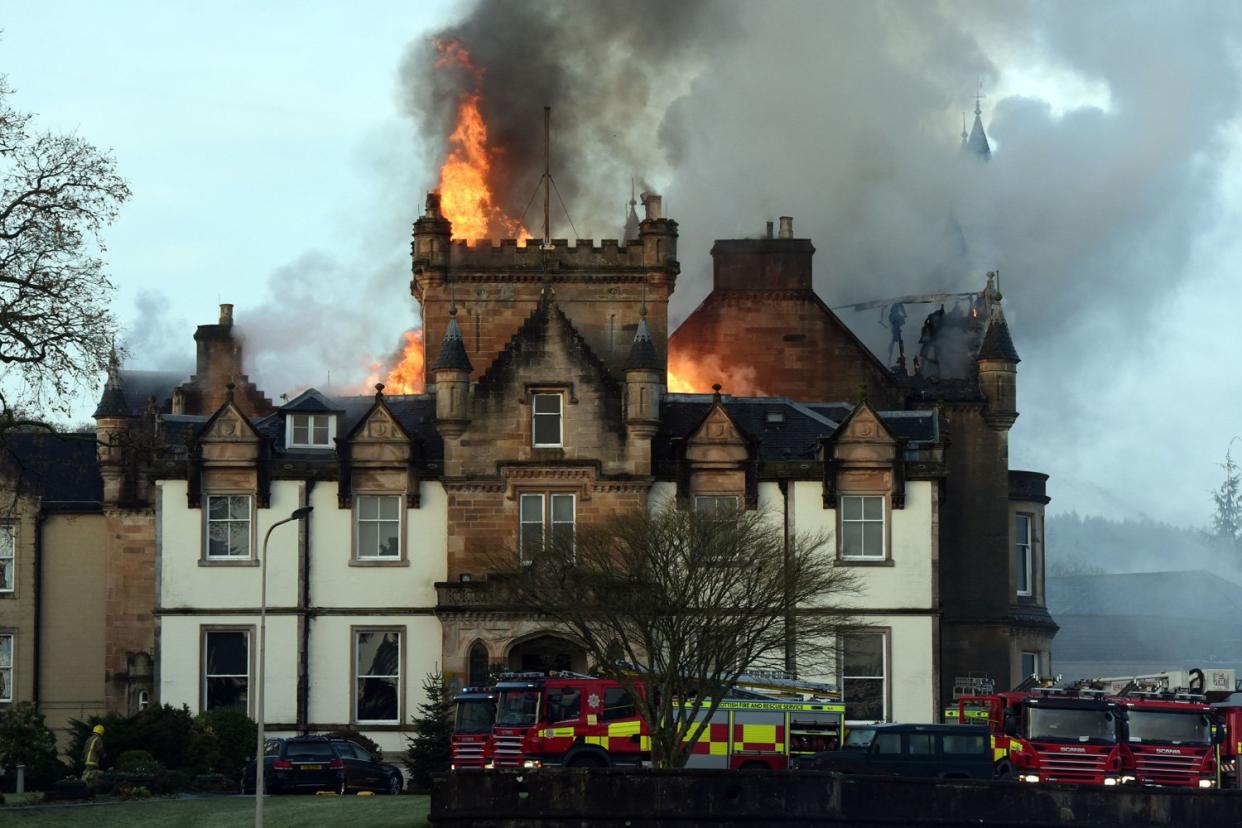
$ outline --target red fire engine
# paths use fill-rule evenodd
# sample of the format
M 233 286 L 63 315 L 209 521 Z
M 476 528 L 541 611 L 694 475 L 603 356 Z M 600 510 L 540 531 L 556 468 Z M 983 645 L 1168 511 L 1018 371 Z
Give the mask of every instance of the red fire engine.
M 1212 705 L 1217 717 L 1219 737 L 1219 755 L 1220 787 L 1230 789 L 1242 789 L 1242 774 L 1239 769 L 1242 762 L 1242 692 L 1235 692 L 1224 699 Z
M 638 765 L 650 760 L 650 737 L 632 698 L 616 681 L 571 673 L 513 675 L 496 684 L 497 704 L 489 767 L 596 767 Z M 791 757 L 831 749 L 840 744 L 844 707 L 838 700 L 793 701 L 747 692 L 744 697 L 723 700 L 694 748 L 687 767 L 787 769 Z
M 488 760 L 488 750 L 495 718 L 496 702 L 496 691 L 490 687 L 466 687 L 455 698 L 456 707 L 451 745 L 451 769 L 472 768 L 483 768 Z
M 1217 764 L 1213 713 L 1204 696 L 1175 692 L 1139 692 L 1115 697 L 1123 712 L 1125 738 L 1122 743 L 1122 782 L 1148 785 L 1211 788 L 1217 785 Z
M 1098 691 L 1068 690 L 1032 686 L 1028 680 L 1013 691 L 984 695 L 966 695 L 958 699 L 958 721 L 981 721 L 972 712 L 979 709 L 985 710 L 991 736 L 997 776 L 1029 782 L 1118 785 L 1122 774 L 1122 754 L 1119 742 L 1121 712 L 1118 702 Z

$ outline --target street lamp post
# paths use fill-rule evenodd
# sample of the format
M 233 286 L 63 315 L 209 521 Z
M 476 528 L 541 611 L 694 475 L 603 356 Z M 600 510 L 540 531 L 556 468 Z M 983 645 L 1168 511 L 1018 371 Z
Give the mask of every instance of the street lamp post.
M 255 762 L 256 781 L 255 786 L 255 828 L 262 828 L 263 822 L 264 778 L 265 774 L 264 753 L 265 734 L 264 695 L 265 669 L 267 552 L 268 542 L 274 529 L 281 525 L 306 518 L 313 511 L 313 507 L 305 506 L 294 510 L 289 517 L 276 522 L 267 531 L 264 538 L 260 563 L 261 575 L 260 621 L 258 637 L 258 654 L 256 712 L 257 732 Z

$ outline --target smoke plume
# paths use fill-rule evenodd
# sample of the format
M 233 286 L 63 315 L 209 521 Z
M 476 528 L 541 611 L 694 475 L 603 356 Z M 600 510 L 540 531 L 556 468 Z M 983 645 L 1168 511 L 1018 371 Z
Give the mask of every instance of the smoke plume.
M 1217 418 L 1199 434 L 1204 442 L 1175 451 L 1189 469 L 1175 501 L 1129 483 L 1165 457 L 1134 451 L 1152 437 L 1144 409 L 1165 403 L 1160 388 L 1183 377 L 1189 355 L 1160 331 L 1169 305 L 1202 284 L 1188 266 L 1194 241 L 1222 220 L 1220 183 L 1230 160 L 1239 89 L 1235 39 L 1240 9 L 1229 4 L 867 3 L 508 3 L 486 0 L 436 35 L 460 40 L 485 72 L 482 107 L 505 171 L 497 191 L 508 209 L 520 215 L 542 168 L 541 106 L 554 105 L 554 169 L 582 235 L 611 236 L 621 211 L 617 190 L 642 173 L 666 193 L 666 213 L 680 222 L 683 272 L 674 297 L 673 322 L 685 316 L 709 290 L 712 239 L 753 235 L 776 214 L 794 215 L 797 234 L 816 243 L 816 288 L 833 305 L 922 292 L 979 290 L 986 271 L 999 269 L 1007 314 L 1023 361 L 1019 377 L 1022 418 L 1014 432 L 1014 461 L 1053 473 L 1053 494 L 1081 494 L 1078 509 L 1105 510 L 1122 501 L 1131 515 L 1154 509 L 1173 519 L 1201 518 L 1217 449 L 1238 429 Z M 435 68 L 431 43 L 417 42 L 403 64 L 404 99 L 421 132 L 446 137 L 459 82 Z M 962 114 L 971 119 L 977 89 L 994 154 L 988 163 L 961 153 Z M 888 337 L 872 312 L 843 317 L 881 354 Z M 1234 380 L 1209 397 L 1224 409 L 1242 390 Z M 930 307 L 909 307 L 913 331 Z M 1221 378 L 1204 371 L 1201 383 L 1219 390 Z
M 618 237 L 632 177 L 659 178 L 668 168 L 655 130 L 669 107 L 718 50 L 727 46 L 738 33 L 733 7 L 699 0 L 671 3 L 660 0 L 608 0 L 586 3 L 563 0 L 530 4 L 483 0 L 463 19 L 411 45 L 402 65 L 403 99 L 422 136 L 431 136 L 431 146 L 441 148 L 453 129 L 461 96 L 474 90 L 476 77 L 460 66 L 444 65 L 435 43 L 459 42 L 468 51 L 473 65 L 482 68 L 480 111 L 487 125 L 490 146 L 498 149 L 491 184 L 497 204 L 511 217 L 520 218 L 531 201 L 544 167 L 543 107 L 552 106 L 552 173 L 575 227 L 583 237 Z M 553 235 L 573 235 L 558 204 L 552 210 Z M 532 205 L 524 223 L 538 236 L 540 206 Z M 442 152 L 428 172 L 437 171 Z

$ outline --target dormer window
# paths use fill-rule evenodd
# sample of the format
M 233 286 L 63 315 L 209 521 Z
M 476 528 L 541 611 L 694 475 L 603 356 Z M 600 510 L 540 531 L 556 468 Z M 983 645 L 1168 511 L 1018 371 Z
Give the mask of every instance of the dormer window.
M 332 447 L 335 434 L 335 419 L 331 414 L 323 413 L 314 414 L 289 414 L 287 420 L 287 447 L 325 449 Z
M 532 395 L 532 446 L 539 448 L 558 448 L 563 446 L 563 396 L 559 393 L 537 393 Z

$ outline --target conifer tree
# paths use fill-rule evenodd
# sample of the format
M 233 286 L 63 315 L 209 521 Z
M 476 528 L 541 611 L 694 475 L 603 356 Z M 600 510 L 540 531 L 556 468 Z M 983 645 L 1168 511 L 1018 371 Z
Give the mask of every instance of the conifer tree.
M 1212 493 L 1215 509 L 1210 534 L 1221 547 L 1236 555 L 1242 551 L 1242 475 L 1237 464 L 1231 459 L 1231 445 L 1226 452 L 1225 462 L 1220 465 L 1226 475 L 1220 486 Z
M 431 773 L 448 771 L 451 760 L 451 750 L 453 697 L 440 671 L 427 674 L 423 682 L 424 701 L 418 705 L 418 711 L 412 718 L 414 735 L 407 738 L 408 746 L 405 763 L 410 775 L 412 789 L 426 791 L 430 786 Z

